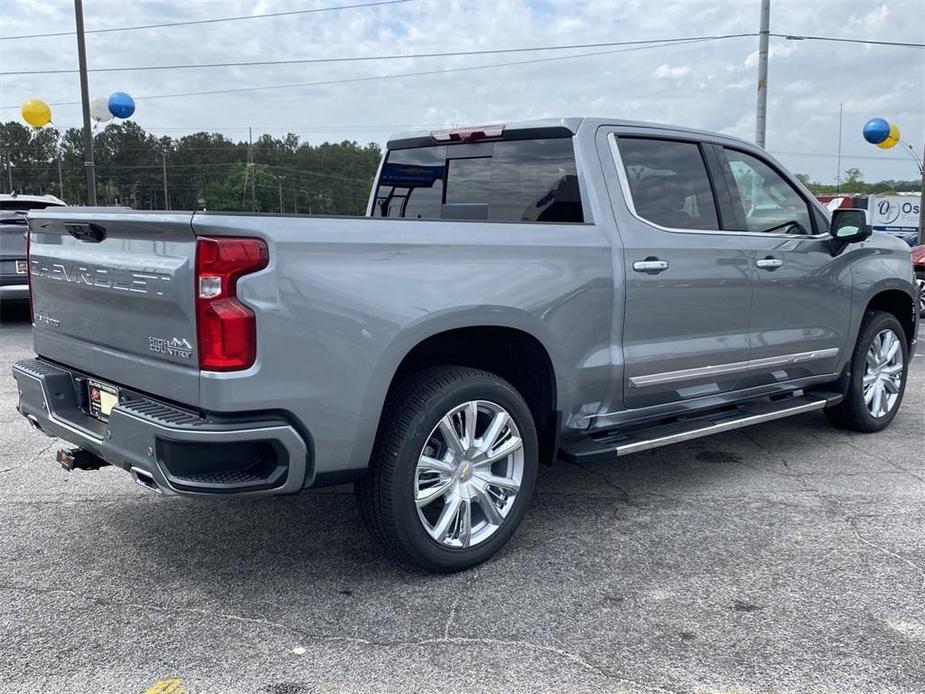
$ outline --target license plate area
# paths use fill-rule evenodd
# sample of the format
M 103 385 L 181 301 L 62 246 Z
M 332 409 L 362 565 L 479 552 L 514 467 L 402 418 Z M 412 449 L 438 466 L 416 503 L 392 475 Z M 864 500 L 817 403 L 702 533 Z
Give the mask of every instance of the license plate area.
M 91 379 L 87 379 L 86 385 L 87 391 L 87 398 L 89 413 L 94 417 L 102 421 L 108 421 L 112 409 L 119 401 L 119 389 L 112 385 Z
M 16 274 L 26 274 L 28 269 L 27 261 L 25 260 L 19 259 L 15 261 Z

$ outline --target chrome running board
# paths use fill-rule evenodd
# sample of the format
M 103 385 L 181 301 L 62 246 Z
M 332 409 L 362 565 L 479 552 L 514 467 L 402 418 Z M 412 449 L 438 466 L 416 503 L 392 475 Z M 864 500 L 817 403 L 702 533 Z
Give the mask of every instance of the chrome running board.
M 632 431 L 623 430 L 597 433 L 560 448 L 560 457 L 569 462 L 587 462 L 622 456 L 745 427 L 824 408 L 838 403 L 842 398 L 841 394 L 815 392 L 776 400 L 766 400 L 751 402 L 729 409 L 684 418 L 667 423 L 663 420 L 649 425 L 636 426 Z

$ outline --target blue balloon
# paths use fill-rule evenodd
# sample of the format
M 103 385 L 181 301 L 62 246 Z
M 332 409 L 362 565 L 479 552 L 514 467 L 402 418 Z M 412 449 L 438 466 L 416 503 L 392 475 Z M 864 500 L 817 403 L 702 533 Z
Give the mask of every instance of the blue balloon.
M 866 141 L 874 145 L 882 143 L 889 137 L 890 131 L 890 125 L 884 118 L 872 118 L 863 126 L 863 136 Z
M 109 97 L 108 106 L 110 112 L 116 117 L 125 119 L 130 117 L 135 112 L 135 103 L 131 96 L 123 92 L 115 92 Z

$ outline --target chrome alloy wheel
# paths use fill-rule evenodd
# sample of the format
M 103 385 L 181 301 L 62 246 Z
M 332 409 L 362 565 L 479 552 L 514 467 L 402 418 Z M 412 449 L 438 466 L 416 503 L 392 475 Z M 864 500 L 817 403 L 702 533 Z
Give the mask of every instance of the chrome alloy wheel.
M 918 293 L 918 300 L 919 312 L 920 316 L 925 316 L 925 279 L 916 279 L 916 286 Z
M 429 535 L 440 544 L 454 548 L 465 548 L 481 544 L 500 528 L 513 505 L 523 479 L 524 465 L 523 443 L 515 421 L 504 408 L 487 400 L 473 400 L 457 406 L 443 416 L 431 432 L 418 460 L 415 473 L 415 500 L 420 521 Z
M 879 418 L 888 414 L 893 408 L 898 400 L 902 385 L 903 373 L 903 354 L 899 338 L 893 330 L 886 329 L 879 332 L 874 339 L 867 353 L 863 385 L 864 399 L 867 409 L 873 417 Z

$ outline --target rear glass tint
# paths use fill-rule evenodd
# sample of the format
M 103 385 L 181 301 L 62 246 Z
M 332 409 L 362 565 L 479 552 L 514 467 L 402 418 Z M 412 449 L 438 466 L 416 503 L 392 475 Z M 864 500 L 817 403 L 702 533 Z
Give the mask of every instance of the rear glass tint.
M 382 168 L 373 211 L 373 216 L 425 219 L 477 219 L 493 221 L 584 222 L 572 141 L 569 137 L 544 139 L 435 146 L 390 151 Z

